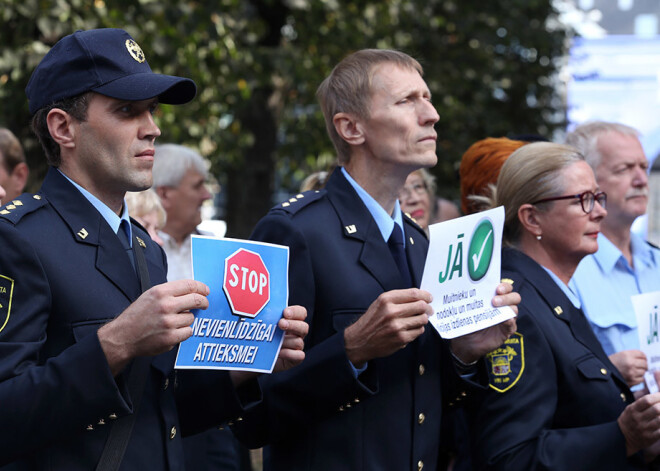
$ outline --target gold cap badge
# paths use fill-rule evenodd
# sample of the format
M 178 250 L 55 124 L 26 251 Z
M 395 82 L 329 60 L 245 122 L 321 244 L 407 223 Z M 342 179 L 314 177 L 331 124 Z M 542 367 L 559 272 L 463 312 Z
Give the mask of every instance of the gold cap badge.
M 137 62 L 142 63 L 146 60 L 144 53 L 140 47 L 135 41 L 131 39 L 127 39 L 125 42 L 125 46 L 129 53 Z

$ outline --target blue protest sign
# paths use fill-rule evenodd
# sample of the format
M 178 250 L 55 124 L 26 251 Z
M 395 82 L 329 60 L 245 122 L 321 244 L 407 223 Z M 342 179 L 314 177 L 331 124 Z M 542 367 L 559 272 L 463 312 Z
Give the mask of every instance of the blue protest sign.
M 208 310 L 194 310 L 193 336 L 180 344 L 175 366 L 179 369 L 230 369 L 271 373 L 283 340 L 283 332 L 276 326 L 288 301 L 288 247 L 242 240 L 217 238 L 192 235 L 192 250 L 193 278 L 210 286 Z

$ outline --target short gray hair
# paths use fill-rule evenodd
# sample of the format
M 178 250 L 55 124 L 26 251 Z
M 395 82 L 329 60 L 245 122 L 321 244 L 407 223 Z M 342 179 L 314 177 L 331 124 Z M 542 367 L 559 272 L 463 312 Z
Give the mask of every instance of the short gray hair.
M 584 157 L 586 161 L 591 167 L 595 171 L 602 161 L 602 156 L 598 150 L 598 140 L 599 136 L 609 133 L 616 133 L 640 138 L 640 132 L 629 126 L 618 123 L 599 121 L 591 121 L 578 126 L 570 133 L 566 137 L 566 144 L 575 147 Z
M 197 171 L 206 178 L 208 174 L 208 165 L 206 161 L 200 154 L 189 148 L 181 145 L 173 144 L 164 144 L 156 146 L 155 150 L 153 170 L 153 188 L 164 187 L 177 187 L 188 169 L 192 168 Z

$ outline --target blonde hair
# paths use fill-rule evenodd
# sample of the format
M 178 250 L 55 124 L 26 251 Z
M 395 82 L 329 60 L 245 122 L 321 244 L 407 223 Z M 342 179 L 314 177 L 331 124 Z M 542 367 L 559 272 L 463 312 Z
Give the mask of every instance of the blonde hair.
M 339 113 L 349 113 L 363 119 L 370 117 L 369 106 L 371 95 L 372 80 L 377 66 L 384 64 L 393 64 L 405 69 L 415 70 L 423 76 L 423 69 L 417 60 L 402 52 L 394 50 L 363 49 L 348 56 L 336 65 L 332 72 L 320 85 L 316 92 L 325 120 L 327 131 L 337 152 L 337 157 L 340 164 L 346 164 L 350 158 L 350 145 L 340 137 L 335 128 L 333 120 L 335 115 Z
M 166 213 L 156 192 L 150 189 L 138 192 L 127 192 L 125 196 L 125 200 L 129 211 L 129 215 L 135 218 L 140 218 L 156 210 L 158 217 L 158 229 L 161 229 L 165 225 L 166 219 Z
M 522 231 L 522 226 L 518 218 L 518 209 L 525 204 L 529 204 L 544 198 L 561 195 L 563 191 L 563 182 L 561 178 L 561 172 L 566 168 L 580 161 L 584 161 L 584 157 L 573 147 L 565 145 L 546 142 L 538 142 L 528 144 L 513 152 L 503 165 L 500 171 L 496 186 L 492 187 L 491 195 L 487 199 L 490 207 L 505 206 L 505 217 L 503 235 L 503 243 L 514 247 L 519 242 Z M 539 203 L 538 210 L 544 210 L 550 207 L 554 202 Z

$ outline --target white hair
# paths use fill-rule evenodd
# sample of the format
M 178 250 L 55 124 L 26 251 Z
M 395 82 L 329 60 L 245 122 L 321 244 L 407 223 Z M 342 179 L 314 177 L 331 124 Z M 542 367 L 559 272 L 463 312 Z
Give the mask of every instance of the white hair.
M 153 170 L 153 187 L 156 188 L 165 186 L 174 187 L 178 186 L 188 169 L 193 168 L 206 178 L 208 174 L 208 163 L 200 154 L 189 148 L 181 145 L 173 144 L 156 145 L 155 152 Z

